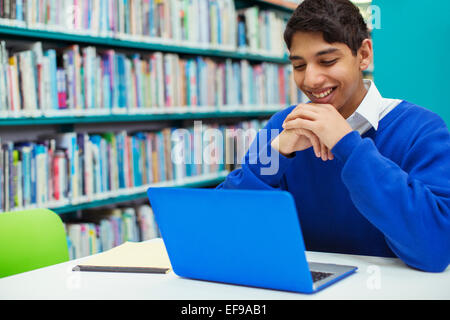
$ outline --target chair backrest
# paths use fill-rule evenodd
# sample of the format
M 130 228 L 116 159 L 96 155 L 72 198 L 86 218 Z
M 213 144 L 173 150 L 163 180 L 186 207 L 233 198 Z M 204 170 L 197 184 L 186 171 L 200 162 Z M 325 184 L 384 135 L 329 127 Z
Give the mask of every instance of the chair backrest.
M 12 212 L 0 213 L 0 278 L 64 262 L 69 260 L 69 255 L 66 237 L 65 229 L 60 217 L 52 211 L 47 209 L 35 209 L 31 210 Z

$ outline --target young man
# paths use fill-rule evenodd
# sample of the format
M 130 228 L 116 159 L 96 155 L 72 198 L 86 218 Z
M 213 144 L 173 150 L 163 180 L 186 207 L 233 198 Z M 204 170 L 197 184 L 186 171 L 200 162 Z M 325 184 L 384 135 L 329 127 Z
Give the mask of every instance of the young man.
M 349 0 L 305 0 L 295 11 L 287 25 L 284 36 L 289 49 L 296 84 L 310 99 L 312 103 L 293 106 L 275 114 L 260 132 L 246 155 L 241 169 L 233 171 L 218 188 L 239 189 L 287 190 L 294 196 L 307 250 L 393 257 L 398 257 L 411 267 L 431 272 L 440 272 L 446 269 L 450 260 L 450 134 L 443 120 L 434 113 L 406 101 L 383 99 L 372 81 L 364 81 L 362 73 L 372 62 L 372 45 L 366 25 L 357 8 Z M 267 170 L 275 161 L 277 170 Z

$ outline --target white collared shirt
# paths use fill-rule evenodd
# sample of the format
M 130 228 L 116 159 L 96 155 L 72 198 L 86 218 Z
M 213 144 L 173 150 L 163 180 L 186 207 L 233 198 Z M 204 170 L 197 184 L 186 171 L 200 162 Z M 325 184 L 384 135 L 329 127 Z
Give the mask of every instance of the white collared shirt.
M 394 99 L 386 99 L 382 97 L 375 85 L 371 80 L 364 80 L 364 84 L 368 92 L 359 106 L 356 110 L 347 120 L 353 130 L 358 131 L 362 135 L 373 127 L 377 131 L 379 121 L 399 104 L 403 101 L 402 100 Z

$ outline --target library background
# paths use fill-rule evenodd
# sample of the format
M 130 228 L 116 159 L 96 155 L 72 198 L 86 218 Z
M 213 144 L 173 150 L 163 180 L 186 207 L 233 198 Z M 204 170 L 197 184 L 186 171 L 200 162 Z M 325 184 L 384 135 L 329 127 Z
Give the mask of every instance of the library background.
M 304 102 L 305 98 L 295 85 L 282 34 L 287 20 L 300 1 L 272 0 L 41 0 L 0 0 L 0 213 L 46 207 L 59 214 L 65 225 L 70 260 L 110 249 L 126 241 L 144 241 L 159 235 L 146 194 L 148 186 L 199 187 L 212 188 L 218 185 L 230 171 L 239 166 L 239 146 L 248 147 L 253 135 L 244 132 L 257 132 L 274 113 L 291 105 Z M 432 109 L 450 123 L 450 111 L 428 93 L 443 91 L 447 73 L 438 61 L 443 53 L 432 51 L 428 68 L 417 77 L 417 66 L 424 45 L 439 41 L 439 31 L 428 37 L 431 26 L 425 27 L 417 23 L 406 25 L 399 21 L 436 14 L 435 9 L 418 9 L 413 0 L 389 1 L 373 0 L 380 10 L 382 26 L 372 30 L 375 52 L 375 64 L 364 76 L 375 80 L 382 94 L 390 98 L 403 98 Z M 174 145 L 183 140 L 176 139 L 177 131 L 188 135 L 182 154 L 191 154 L 199 161 L 173 162 Z M 371 1 L 355 1 L 366 19 L 371 19 Z M 208 137 L 208 128 L 220 133 L 222 149 Z M 396 40 L 408 47 L 412 54 L 396 49 Z M 438 0 L 443 12 L 449 12 L 448 0 Z M 201 161 L 205 153 L 220 161 Z M 442 32 L 449 32 L 448 23 L 442 19 Z M 420 83 L 429 76 L 437 82 Z M 190 142 L 199 137 L 202 147 Z

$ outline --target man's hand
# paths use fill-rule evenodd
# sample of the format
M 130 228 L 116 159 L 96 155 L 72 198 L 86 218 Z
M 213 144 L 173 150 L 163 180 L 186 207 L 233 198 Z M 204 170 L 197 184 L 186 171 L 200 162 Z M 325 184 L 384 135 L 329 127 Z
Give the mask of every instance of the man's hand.
M 343 117 L 339 113 L 333 105 L 315 104 L 309 103 L 311 104 L 301 104 L 290 113 L 286 118 L 282 127 L 286 130 L 293 130 L 295 129 L 308 130 L 318 137 L 319 140 L 330 150 L 347 134 L 353 131 L 351 127 Z
M 322 158 L 323 161 L 332 160 L 334 159 L 334 157 L 330 150 L 326 147 L 312 131 L 306 129 L 300 128 L 296 128 L 292 129 L 286 129 L 281 132 L 281 134 L 274 139 L 271 144 L 272 147 L 280 152 L 282 155 L 287 156 L 297 151 L 302 151 L 307 149 L 313 147 L 314 152 L 317 157 Z M 289 115 L 296 114 L 294 113 L 305 104 L 299 104 Z
M 307 149 L 313 147 L 315 153 L 317 157 L 322 158 L 323 161 L 331 160 L 335 159 L 333 155 L 323 143 L 321 143 L 316 135 L 310 131 L 305 129 L 291 129 L 289 130 L 284 130 L 272 141 L 271 146 L 284 156 L 288 156 L 294 152 L 298 151 L 302 151 Z

